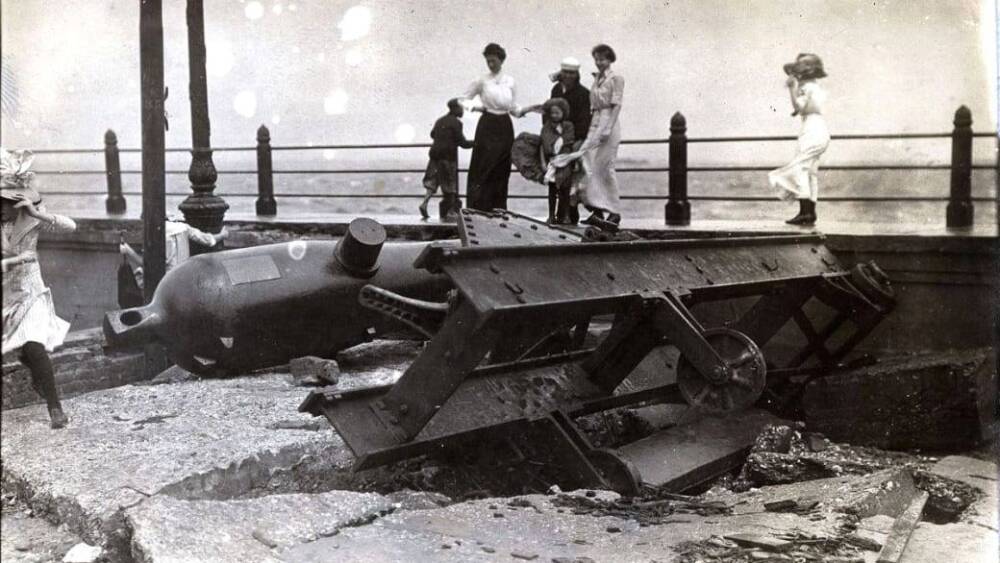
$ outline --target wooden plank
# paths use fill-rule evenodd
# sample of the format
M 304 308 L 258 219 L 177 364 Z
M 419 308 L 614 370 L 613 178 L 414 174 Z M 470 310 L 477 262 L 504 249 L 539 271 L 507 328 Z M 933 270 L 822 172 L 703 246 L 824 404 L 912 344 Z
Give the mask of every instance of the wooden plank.
M 915 528 L 919 522 L 925 505 L 929 496 L 927 492 L 921 491 L 914 498 L 903 512 L 896 520 L 882 550 L 879 554 L 877 563 L 898 563 Z

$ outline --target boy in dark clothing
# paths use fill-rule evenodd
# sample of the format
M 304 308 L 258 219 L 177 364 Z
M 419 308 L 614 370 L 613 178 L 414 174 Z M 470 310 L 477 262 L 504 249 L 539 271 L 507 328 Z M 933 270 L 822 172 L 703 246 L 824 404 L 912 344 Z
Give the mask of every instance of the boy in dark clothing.
M 457 187 L 458 180 L 457 171 L 458 147 L 472 148 L 474 143 L 465 139 L 461 119 L 464 111 L 457 98 L 448 101 L 449 113 L 437 120 L 430 134 L 434 142 L 429 152 L 429 161 L 423 181 L 427 193 L 419 207 L 422 218 L 428 219 L 427 204 L 440 186 L 444 200 L 441 210 L 442 220 L 453 221 L 457 219 L 458 206 Z
M 549 224 L 570 224 L 570 195 L 573 179 L 573 162 L 558 168 L 552 161 L 557 155 L 571 153 L 579 147 L 575 133 L 568 102 L 562 98 L 552 98 L 545 102 L 543 109 L 544 115 L 547 116 L 540 135 L 540 155 L 542 167 L 546 169 L 544 180 L 548 187 Z
M 585 138 L 589 130 L 591 121 L 590 92 L 587 88 L 581 85 L 579 72 L 580 62 L 574 58 L 568 57 L 561 62 L 560 70 L 551 74 L 550 79 L 555 83 L 551 91 L 550 98 L 563 98 L 568 102 L 570 110 L 570 119 L 573 123 L 577 137 L 581 140 Z

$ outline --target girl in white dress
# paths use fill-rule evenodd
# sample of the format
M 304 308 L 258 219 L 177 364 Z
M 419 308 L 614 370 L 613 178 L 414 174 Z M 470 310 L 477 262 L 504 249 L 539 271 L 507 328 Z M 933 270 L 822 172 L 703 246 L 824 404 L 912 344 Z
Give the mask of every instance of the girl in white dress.
M 52 428 L 62 428 L 69 422 L 62 410 L 49 353 L 62 344 L 69 329 L 69 323 L 59 318 L 56 314 L 49 289 L 44 284 L 37 259 L 37 242 L 40 231 L 68 232 L 76 229 L 74 220 L 64 216 L 47 213 L 41 205 L 41 196 L 31 187 L 32 173 L 28 171 L 32 158 L 31 153 L 26 151 L 9 152 L 0 148 L 0 198 L 2 202 L 2 255 L 3 321 L 2 354 L 19 350 L 19 358 L 30 370 L 34 389 L 46 400 Z
M 799 54 L 796 61 L 785 65 L 784 69 L 788 77 L 786 82 L 794 111 L 792 116 L 801 116 L 801 127 L 798 139 L 798 152 L 791 162 L 769 173 L 769 181 L 772 187 L 778 191 L 779 198 L 786 200 L 798 199 L 800 207 L 799 213 L 785 223 L 796 225 L 813 225 L 816 221 L 816 204 L 818 197 L 818 167 L 820 158 L 829 145 L 830 136 L 822 110 L 826 100 L 826 92 L 816 80 L 827 76 L 821 60 L 816 54 Z

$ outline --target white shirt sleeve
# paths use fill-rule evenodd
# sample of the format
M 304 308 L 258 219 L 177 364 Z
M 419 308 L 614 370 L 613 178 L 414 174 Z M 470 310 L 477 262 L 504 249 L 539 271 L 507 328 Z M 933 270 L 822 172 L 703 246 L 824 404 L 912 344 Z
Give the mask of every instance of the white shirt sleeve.
M 44 230 L 52 232 L 71 232 L 76 230 L 76 224 L 74 220 L 66 216 L 56 214 L 52 214 L 53 220 L 51 223 L 42 220 L 43 228 Z
M 188 239 L 206 247 L 213 247 L 216 245 L 217 241 L 214 235 L 202 231 L 194 227 L 188 226 L 187 233 Z
M 482 108 L 482 103 L 478 104 L 474 101 L 477 96 L 481 97 L 483 82 L 481 78 L 478 78 L 469 85 L 463 95 L 459 97 L 466 111 L 470 111 L 474 108 Z

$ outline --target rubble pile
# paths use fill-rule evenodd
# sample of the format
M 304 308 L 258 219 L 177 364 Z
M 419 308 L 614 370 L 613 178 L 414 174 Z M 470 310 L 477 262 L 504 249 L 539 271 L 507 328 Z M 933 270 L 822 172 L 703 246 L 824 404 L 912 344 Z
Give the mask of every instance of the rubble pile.
M 843 537 L 822 536 L 795 531 L 770 536 L 743 534 L 721 536 L 713 536 L 703 541 L 684 542 L 675 548 L 679 556 L 678 563 L 701 563 L 711 561 L 734 563 L 788 562 L 800 563 L 818 561 L 829 563 L 864 563 L 863 549 Z
M 930 522 L 952 522 L 964 511 L 982 496 L 982 491 L 968 484 L 933 473 L 929 470 L 939 458 L 910 453 L 887 451 L 874 448 L 833 442 L 821 434 L 806 431 L 804 424 L 798 423 L 794 428 L 789 426 L 771 426 L 759 435 L 744 465 L 737 476 L 725 476 L 715 484 L 717 488 L 740 492 L 767 485 L 778 485 L 846 475 L 864 475 L 888 468 L 903 468 L 909 471 L 917 488 L 929 494 L 925 515 Z
M 725 478 L 717 484 L 725 488 L 736 491 L 745 491 L 752 487 L 782 484 L 846 475 L 862 475 L 892 467 L 905 467 L 916 472 L 929 466 L 936 458 L 900 452 L 892 452 L 869 447 L 860 447 L 831 441 L 821 434 L 814 432 L 806 432 L 804 424 L 798 423 L 794 426 L 771 426 L 759 435 L 740 473 L 734 478 Z
M 682 495 L 670 495 L 671 498 L 663 498 L 654 491 L 640 497 L 626 497 L 602 498 L 593 491 L 588 491 L 583 496 L 576 494 L 558 494 L 552 501 L 553 505 L 577 515 L 589 515 L 597 517 L 608 516 L 637 522 L 641 526 L 657 525 L 686 522 L 683 514 L 695 514 L 703 516 L 726 515 L 732 513 L 731 506 L 722 501 L 702 500 L 696 497 L 689 497 Z

